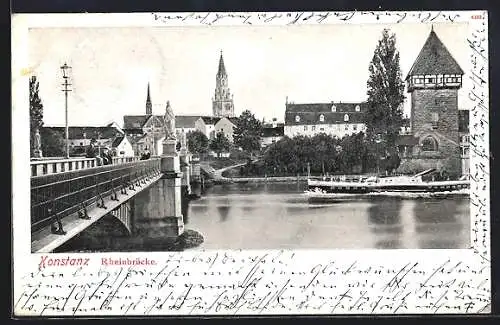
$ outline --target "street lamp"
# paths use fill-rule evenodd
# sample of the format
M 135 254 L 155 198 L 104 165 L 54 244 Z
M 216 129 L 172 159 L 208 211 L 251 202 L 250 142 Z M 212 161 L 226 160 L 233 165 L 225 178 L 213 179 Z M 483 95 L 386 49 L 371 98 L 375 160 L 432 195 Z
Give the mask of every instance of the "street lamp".
M 64 83 L 61 85 L 65 87 L 61 90 L 65 93 L 65 131 L 66 153 L 66 157 L 68 160 L 69 156 L 69 142 L 68 121 L 68 92 L 72 91 L 69 88 L 71 85 L 68 80 L 69 78 L 69 70 L 72 68 L 66 64 L 68 63 L 64 63 L 64 65 L 60 67 L 60 68 L 62 72 Z

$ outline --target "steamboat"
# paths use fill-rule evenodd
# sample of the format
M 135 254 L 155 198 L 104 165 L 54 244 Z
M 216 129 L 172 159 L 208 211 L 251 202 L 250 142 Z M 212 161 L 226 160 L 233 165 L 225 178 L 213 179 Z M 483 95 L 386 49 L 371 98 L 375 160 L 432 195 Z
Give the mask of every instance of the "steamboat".
M 423 180 L 437 171 L 433 168 L 420 173 L 408 176 L 404 175 L 400 176 L 334 176 L 317 179 L 308 178 L 306 195 L 312 200 L 323 200 L 331 198 L 339 199 L 356 198 L 360 196 L 381 195 L 393 195 L 404 194 L 412 197 L 417 196 L 427 195 L 439 197 L 454 195 L 469 195 L 470 180 L 465 176 L 457 180 Z

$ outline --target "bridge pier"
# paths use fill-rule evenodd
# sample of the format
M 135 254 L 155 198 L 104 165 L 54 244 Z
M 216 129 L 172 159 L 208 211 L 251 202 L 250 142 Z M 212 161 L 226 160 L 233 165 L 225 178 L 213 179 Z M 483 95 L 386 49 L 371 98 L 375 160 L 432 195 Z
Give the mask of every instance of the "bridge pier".
M 176 140 L 165 140 L 163 144 L 163 154 L 161 157 L 161 171 L 163 175 L 161 179 L 155 185 L 159 189 L 151 195 L 158 195 L 158 197 L 152 199 L 158 204 L 155 208 L 156 215 L 150 215 L 146 218 L 136 219 L 135 232 L 142 237 L 148 238 L 150 242 L 161 241 L 167 238 L 176 238 L 184 232 L 184 221 L 182 211 L 181 201 L 182 193 L 181 189 L 182 183 L 182 173 L 180 170 L 180 158 L 175 149 L 176 144 Z

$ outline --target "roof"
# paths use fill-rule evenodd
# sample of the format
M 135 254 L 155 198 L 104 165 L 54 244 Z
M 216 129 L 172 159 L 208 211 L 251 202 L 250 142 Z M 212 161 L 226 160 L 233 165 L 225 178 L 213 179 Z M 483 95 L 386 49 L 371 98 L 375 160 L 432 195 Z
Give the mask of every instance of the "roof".
M 195 126 L 195 122 L 200 118 L 199 114 L 198 116 L 192 116 L 182 115 L 178 115 L 180 116 L 175 116 L 175 124 L 176 128 L 194 128 Z
M 285 124 L 281 123 L 282 124 L 274 128 L 272 127 L 265 127 L 262 129 L 262 133 L 261 136 L 264 137 L 271 137 L 284 136 L 284 125 Z
M 68 139 L 82 139 L 86 138 L 89 139 L 93 138 L 98 139 L 98 138 L 103 139 L 107 139 L 114 138 L 118 134 L 123 134 L 119 130 L 114 127 L 108 127 L 80 126 L 69 126 L 68 129 Z M 65 133 L 65 127 L 44 127 L 45 129 L 49 129 L 55 131 Z
M 366 111 L 368 106 L 366 102 L 354 103 L 339 103 L 332 102 L 328 103 L 306 103 L 302 104 L 288 103 L 286 105 L 286 112 L 331 112 L 334 105 L 337 112 L 356 112 L 356 106 L 360 105 L 360 111 L 362 112 Z
M 268 128 L 273 129 L 271 128 L 282 127 L 284 126 L 284 123 L 282 122 L 275 122 L 274 124 L 269 122 L 267 122 L 263 124 L 262 123 L 262 127 L 263 129 Z M 274 125 L 276 126 L 273 126 Z
M 418 139 L 412 135 L 398 135 L 398 137 L 396 139 L 396 145 L 402 145 L 413 146 L 418 144 Z
M 125 136 L 120 136 L 116 137 L 113 141 L 111 145 L 111 147 L 118 147 L 125 138 Z
M 222 51 L 221 52 L 219 63 L 218 69 L 217 76 L 221 76 L 226 75 L 226 71 L 223 58 Z
M 126 115 L 122 118 L 124 118 L 124 127 L 122 128 L 127 129 L 142 128 L 143 126 L 151 115 Z
M 365 114 L 361 112 L 354 112 L 350 113 L 340 112 L 285 112 L 285 125 L 306 125 L 333 124 L 356 123 L 365 123 Z M 349 120 L 346 122 L 344 119 L 345 114 L 349 114 Z M 324 116 L 324 120 L 322 123 L 319 119 L 322 114 Z M 298 122 L 296 120 L 296 116 L 299 116 L 300 118 Z
M 438 37 L 432 29 L 417 58 L 411 68 L 406 78 L 413 75 L 440 74 L 459 74 L 463 76 L 464 72 L 445 46 Z
M 211 125 L 215 125 L 221 118 L 222 117 L 203 116 L 201 116 L 201 117 L 205 124 Z
M 236 124 L 237 118 L 235 117 L 222 117 L 215 123 L 217 124 L 221 122 L 222 120 L 226 120 L 228 121 L 235 126 L 236 126 Z

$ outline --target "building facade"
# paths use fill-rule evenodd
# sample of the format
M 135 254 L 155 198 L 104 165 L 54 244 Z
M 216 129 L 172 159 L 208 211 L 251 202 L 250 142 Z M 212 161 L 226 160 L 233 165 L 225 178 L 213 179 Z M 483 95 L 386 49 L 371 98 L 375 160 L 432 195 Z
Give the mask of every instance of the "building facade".
M 236 126 L 236 118 L 232 117 L 222 117 L 216 122 L 214 126 L 215 128 L 215 134 L 216 134 L 220 132 L 224 134 L 232 144 L 233 140 L 234 130 Z
M 469 120 L 469 110 L 459 110 L 459 129 L 460 147 L 461 163 L 462 175 L 469 175 L 470 171 L 470 143 Z
M 459 132 L 458 90 L 462 87 L 462 77 L 464 72 L 432 29 L 417 58 L 406 77 L 407 89 L 411 97 L 411 105 L 410 128 L 414 140 L 408 141 L 409 153 L 402 163 L 401 169 L 411 171 L 420 171 L 430 168 L 434 168 L 454 176 L 462 174 Z M 415 145 L 409 145 L 413 141 Z
M 164 120 L 163 115 L 154 115 L 152 111 L 152 104 L 149 86 L 148 83 L 145 109 L 146 107 L 146 115 L 125 115 L 124 117 L 123 130 L 130 141 L 134 150 L 135 155 L 141 155 L 146 149 L 153 155 L 161 155 L 162 149 L 162 142 L 165 137 Z M 167 102 L 166 106 L 170 106 L 170 102 Z
M 233 96 L 230 91 L 228 83 L 228 77 L 225 66 L 223 58 L 222 51 L 221 52 L 218 69 L 216 76 L 216 86 L 214 96 L 212 100 L 213 117 L 234 117 L 234 107 Z
M 318 134 L 323 133 L 339 138 L 361 132 L 366 131 L 365 116 L 367 106 L 365 102 L 355 103 L 332 103 L 320 103 L 304 104 L 286 103 L 284 131 L 284 135 L 288 137 L 303 136 L 314 136 Z

